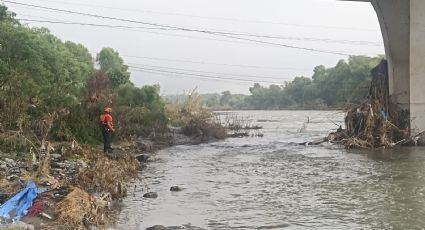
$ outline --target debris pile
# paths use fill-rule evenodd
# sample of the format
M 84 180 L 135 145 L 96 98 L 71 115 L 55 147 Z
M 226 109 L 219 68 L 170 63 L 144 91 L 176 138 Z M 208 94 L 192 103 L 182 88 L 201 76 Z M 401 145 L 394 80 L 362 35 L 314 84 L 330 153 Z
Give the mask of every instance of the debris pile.
M 74 188 L 73 191 L 68 194 L 64 200 L 59 203 L 56 209 L 56 213 L 58 214 L 57 221 L 62 226 L 68 226 L 73 228 L 71 229 L 85 229 L 90 226 L 101 226 L 107 224 L 108 219 L 106 214 L 111 202 L 111 198 L 109 194 L 105 194 L 102 196 L 95 196 L 90 194 L 79 188 Z
M 201 142 L 206 142 L 212 139 L 216 139 L 218 140 L 227 138 L 226 137 L 226 129 L 219 123 L 215 121 L 210 119 L 200 118 L 194 118 L 183 128 L 183 132 L 186 136 L 199 137 Z
M 10 181 L 12 181 L 18 178 L 27 172 L 32 170 L 32 165 L 26 162 L 18 161 L 8 158 L 3 159 L 5 160 L 0 160 L 0 177 L 3 177 Z
M 93 164 L 89 167 L 85 168 L 79 175 L 79 184 L 87 190 L 93 190 L 97 192 L 107 192 L 111 194 L 113 198 L 121 198 L 127 195 L 126 185 L 126 181 L 132 178 L 136 177 L 139 168 L 139 164 L 137 160 L 133 155 L 127 154 L 122 154 L 119 158 L 111 160 L 106 157 L 98 157 L 98 159 L 93 159 Z
M 105 226 L 112 222 L 114 212 L 111 207 L 112 200 L 127 196 L 126 185 L 129 179 L 137 177 L 140 166 L 133 152 L 119 151 L 114 151 L 114 156 L 105 155 L 99 150 L 84 148 L 71 148 L 65 152 L 60 148 L 53 148 L 48 144 L 46 148 L 42 147 L 37 159 L 33 162 L 26 162 L 6 158 L 0 162 L 0 217 L 1 217 L 2 204 L 7 204 L 13 201 L 17 194 L 21 194 L 27 181 L 34 181 L 32 185 L 35 189 L 35 184 L 46 190 L 29 202 L 25 203 L 25 212 L 21 221 L 33 226 L 37 229 L 88 229 Z M 0 225 L 9 223 L 0 219 Z
M 352 107 L 347 110 L 347 115 L 345 119 L 345 130 L 341 128 L 335 132 L 330 134 L 327 139 L 330 141 L 342 144 L 347 148 L 388 148 L 408 143 L 410 141 L 409 118 L 409 112 L 400 108 L 399 106 L 391 102 L 389 96 L 387 61 L 382 60 L 380 64 L 371 71 L 372 75 L 372 80 L 367 101 L 358 106 Z
M 216 113 L 216 117 L 217 123 L 221 124 L 225 129 L 227 134 L 226 137 L 231 138 L 254 137 L 262 137 L 265 135 L 261 131 L 263 127 L 255 124 L 253 119 L 248 117 L 240 116 L 234 113 Z
M 38 188 L 34 182 L 30 180 L 25 188 L 24 188 L 18 193 L 5 202 L 0 206 L 0 226 L 9 224 L 14 222 L 19 221 L 27 214 L 29 208 L 31 208 L 33 201 L 39 193 L 45 192 L 45 189 Z

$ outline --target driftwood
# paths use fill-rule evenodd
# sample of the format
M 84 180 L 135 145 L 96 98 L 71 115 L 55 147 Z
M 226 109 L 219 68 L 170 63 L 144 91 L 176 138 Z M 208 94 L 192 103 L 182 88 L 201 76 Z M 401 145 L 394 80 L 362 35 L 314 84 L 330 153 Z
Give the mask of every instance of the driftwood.
M 371 71 L 372 78 L 367 101 L 360 105 L 349 108 L 345 120 L 345 129 L 340 129 L 335 132 L 330 134 L 328 138 L 332 142 L 341 144 L 348 148 L 388 148 L 404 144 L 410 141 L 409 134 L 409 111 L 400 109 L 398 105 L 391 103 L 389 95 L 387 61 L 383 60 L 380 64 Z

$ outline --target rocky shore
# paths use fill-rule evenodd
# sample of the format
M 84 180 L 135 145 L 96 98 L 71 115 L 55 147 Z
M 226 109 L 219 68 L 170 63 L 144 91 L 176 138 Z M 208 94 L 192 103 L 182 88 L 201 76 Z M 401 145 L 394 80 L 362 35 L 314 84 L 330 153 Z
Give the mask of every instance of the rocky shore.
M 6 220 L 0 218 L 0 226 L 6 229 L 103 229 L 112 226 L 118 210 L 114 209 L 114 204 L 128 194 L 126 185 L 129 180 L 137 178 L 138 174 L 154 156 L 156 151 L 174 145 L 188 145 L 217 140 L 213 137 L 200 135 L 186 136 L 181 129 L 172 128 L 165 138 L 141 138 L 115 143 L 114 150 L 111 154 L 104 154 L 99 147 L 80 146 L 76 143 L 48 143 L 45 156 L 32 156 L 33 160 L 23 159 L 14 159 L 3 157 L 0 161 L 0 204 L 2 204 L 24 188 L 27 182 L 31 180 L 47 191 L 38 195 L 27 215 L 18 222 L 11 224 Z M 178 191 L 182 188 L 172 186 L 171 190 Z M 154 199 L 156 194 L 144 194 Z

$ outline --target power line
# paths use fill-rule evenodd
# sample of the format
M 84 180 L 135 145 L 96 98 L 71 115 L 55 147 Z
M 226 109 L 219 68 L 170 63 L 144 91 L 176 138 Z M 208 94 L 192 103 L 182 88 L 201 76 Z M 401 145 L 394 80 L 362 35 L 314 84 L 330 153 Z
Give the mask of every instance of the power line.
M 100 27 L 114 28 L 131 29 L 138 29 L 157 30 L 176 30 L 174 29 L 170 29 L 155 27 L 132 26 L 114 25 L 103 24 L 87 23 L 78 22 L 70 21 L 61 21 L 41 20 L 29 19 L 21 18 L 17 18 L 17 20 L 23 21 L 36 22 L 47 23 L 58 24 L 77 25 L 91 26 Z M 24 15 L 25 16 L 33 17 L 37 17 L 38 16 L 34 16 Z M 135 31 L 137 30 L 132 30 Z
M 207 62 L 199 61 L 188 60 L 172 59 L 165 58 L 151 57 L 143 56 L 125 55 L 121 55 L 121 56 L 133 58 L 140 59 L 154 60 L 171 62 L 186 63 L 197 64 L 204 65 L 208 65 L 225 66 L 243 68 L 260 69 L 281 70 L 297 70 L 310 71 L 311 69 L 296 68 L 286 67 L 275 67 L 265 66 L 245 65 L 230 64 L 222 63 Z
M 162 33 L 158 32 L 146 31 L 147 30 L 166 30 L 171 31 L 174 29 L 164 29 L 156 27 L 157 28 L 141 27 L 119 26 L 100 24 L 95 24 L 75 22 L 59 21 L 36 20 L 32 19 L 17 19 L 19 20 L 28 22 L 32 22 L 49 23 L 54 24 L 77 25 L 87 26 L 102 27 L 115 29 L 118 29 L 128 31 L 139 32 L 159 35 L 173 37 L 180 37 L 194 39 L 225 42 L 232 43 L 240 44 L 259 45 L 265 45 L 252 42 L 245 41 L 245 42 L 233 40 L 218 39 L 202 37 L 184 35 L 176 34 L 172 34 Z M 141 30 L 142 29 L 147 29 L 145 30 Z
M 333 43 L 350 44 L 355 45 L 378 46 L 382 46 L 382 43 L 378 42 L 359 40 L 334 39 L 324 38 L 304 37 L 290 36 L 276 35 L 258 34 L 247 32 L 236 32 L 221 30 L 223 31 L 216 31 L 224 34 L 233 35 L 237 35 L 253 37 L 272 39 L 286 40 L 307 41 L 318 42 Z M 64 21 L 59 21 L 56 19 L 24 14 L 19 14 L 19 15 L 32 17 L 35 18 L 47 19 L 51 21 L 38 21 L 34 20 L 35 22 L 56 23 L 62 22 L 66 22 L 66 24 L 88 25 L 99 26 L 105 26 L 101 24 L 87 23 Z M 147 27 L 125 26 L 118 25 L 119 27 L 132 28 L 145 28 Z M 107 25 L 104 27 L 114 27 L 114 25 Z M 31 21 L 33 20 L 27 19 L 22 19 L 20 20 Z M 146 28 L 149 29 L 161 29 L 159 28 Z M 167 29 L 169 30 L 177 30 L 175 29 Z
M 345 40 L 339 40 L 322 38 L 300 37 L 294 37 L 275 35 L 263 35 L 241 32 L 236 33 L 234 32 L 220 32 L 220 33 L 228 35 L 246 36 L 251 37 L 263 38 L 285 40 L 308 41 L 314 42 L 337 43 L 354 45 L 369 46 L 382 46 L 382 44 L 375 42 L 367 41 Z M 153 27 L 128 26 L 116 25 L 99 24 L 91 23 L 86 23 L 70 21 L 58 21 L 54 19 L 46 20 L 42 20 L 26 19 L 22 18 L 17 20 L 25 21 L 36 22 L 57 24 L 76 25 L 90 26 L 101 27 L 113 28 L 134 29 L 138 29 L 161 30 L 165 30 L 176 31 L 176 29 L 172 29 Z M 20 14 L 22 15 L 31 17 L 49 19 L 49 18 Z
M 379 30 L 373 29 L 360 28 L 346 27 L 336 27 L 319 25 L 315 25 L 295 24 L 279 22 L 269 21 L 264 21 L 252 20 L 233 18 L 207 16 L 177 13 L 166 12 L 162 12 L 147 10 L 143 10 L 129 9 L 113 7 L 98 5 L 70 2 L 59 1 L 51 0 L 36 0 L 39 1 L 59 3 L 67 5 L 83 6 L 100 8 L 116 10 L 131 12 L 141 12 L 151 14 L 169 15 L 196 18 L 229 21 L 246 23 L 269 24 L 282 25 L 286 26 L 299 27 L 316 28 L 331 29 L 346 30 L 371 31 L 377 31 Z
M 193 29 L 177 26 L 165 25 L 163 24 L 147 22 L 128 19 L 113 17 L 99 15 L 86 13 L 60 9 L 42 6 L 23 3 L 12 1 L 6 0 L 4 1 L 13 4 L 27 6 L 37 8 L 67 13 L 86 16 L 99 18 L 118 21 L 141 24 L 159 27 L 166 28 L 170 28 L 183 31 L 190 32 L 195 32 L 224 37 L 233 39 L 253 42 L 271 45 L 279 47 L 283 47 L 287 48 L 296 49 L 314 52 L 333 54 L 337 55 L 346 56 L 350 56 L 355 54 L 336 51 L 325 50 L 289 45 L 264 41 L 246 38 L 243 38 L 225 34 L 225 33 L 214 31 Z
M 242 78 L 223 77 L 207 75 L 203 74 L 189 73 L 173 71 L 170 71 L 161 69 L 149 68 L 133 66 L 129 66 L 130 68 L 138 70 L 143 70 L 161 73 L 169 74 L 173 74 L 187 76 L 197 77 L 202 79 L 203 78 L 213 79 L 224 80 L 231 80 L 245 82 L 251 82 L 249 83 L 257 82 L 273 84 L 282 84 L 282 82 L 276 82 L 260 80 L 258 81 L 249 80 Z
M 160 76 L 166 76 L 170 77 L 179 78 L 191 79 L 207 81 L 216 82 L 229 82 L 234 83 L 247 85 L 251 85 L 254 83 L 259 83 L 254 81 L 250 82 L 243 82 L 236 80 L 230 80 L 232 79 L 227 80 L 223 79 L 207 78 L 201 78 L 192 76 L 180 75 L 163 73 L 146 70 L 138 70 L 136 69 L 132 71 L 147 73 L 148 73 Z
M 175 70 L 181 71 L 185 71 L 198 73 L 202 73 L 220 75 L 225 75 L 232 76 L 249 78 L 262 79 L 282 80 L 284 80 L 284 78 L 280 77 L 271 77 L 254 75 L 238 74 L 230 73 L 216 72 L 204 71 L 189 69 L 177 68 L 173 67 L 169 67 L 153 65 L 142 64 L 134 63 L 127 63 L 134 66 L 148 67 L 159 68 Z

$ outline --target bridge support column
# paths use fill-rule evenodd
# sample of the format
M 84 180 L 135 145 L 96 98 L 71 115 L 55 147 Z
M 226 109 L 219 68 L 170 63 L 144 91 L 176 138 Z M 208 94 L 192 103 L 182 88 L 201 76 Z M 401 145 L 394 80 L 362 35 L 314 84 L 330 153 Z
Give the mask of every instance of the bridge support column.
M 381 27 L 389 68 L 389 90 L 392 101 L 398 104 L 401 108 L 410 110 L 410 126 L 412 135 L 425 131 L 425 0 L 370 0 L 376 11 Z
M 417 133 L 425 131 L 425 0 L 411 0 L 410 5 L 410 103 L 411 125 L 412 130 Z

